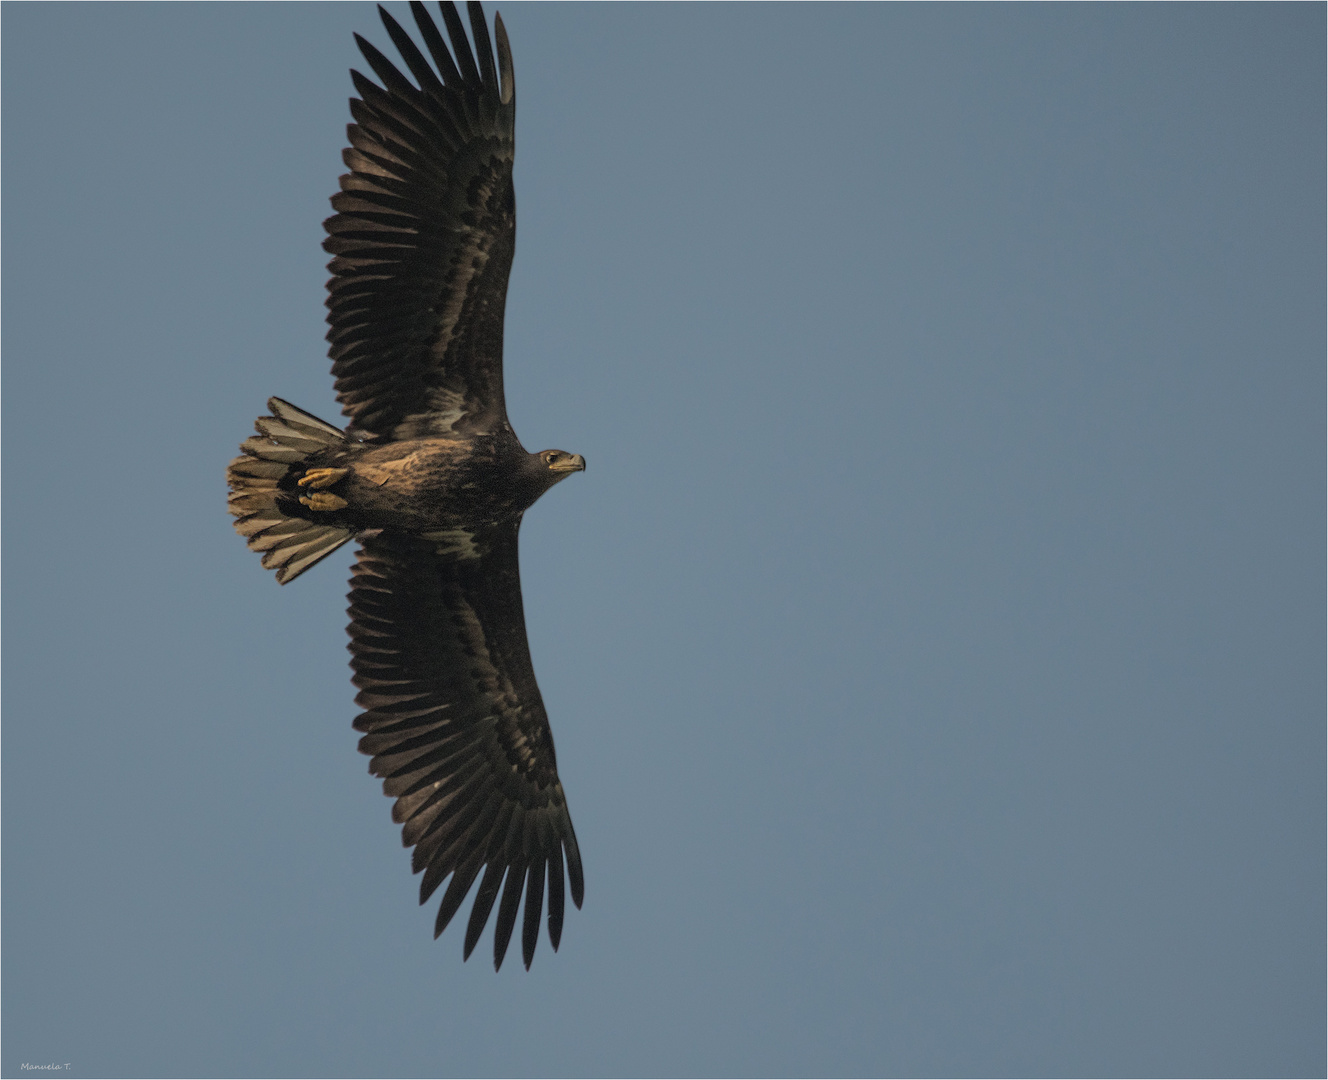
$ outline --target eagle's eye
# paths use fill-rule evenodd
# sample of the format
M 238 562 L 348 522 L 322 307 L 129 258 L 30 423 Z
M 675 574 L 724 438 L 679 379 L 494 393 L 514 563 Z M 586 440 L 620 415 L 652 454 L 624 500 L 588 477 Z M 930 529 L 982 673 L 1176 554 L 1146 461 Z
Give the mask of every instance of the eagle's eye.
M 548 454 L 546 457 L 546 464 L 551 465 L 557 460 L 557 456 L 554 454 Z

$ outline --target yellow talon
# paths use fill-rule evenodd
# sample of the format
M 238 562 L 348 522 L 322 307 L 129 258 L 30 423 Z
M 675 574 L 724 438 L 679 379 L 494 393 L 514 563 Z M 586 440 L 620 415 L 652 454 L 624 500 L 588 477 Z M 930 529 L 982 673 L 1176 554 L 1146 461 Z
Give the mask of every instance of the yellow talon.
M 302 487 L 308 486 L 311 490 L 326 488 L 331 486 L 346 476 L 351 471 L 347 468 L 319 468 L 310 470 L 296 483 Z
M 300 497 L 298 502 L 315 511 L 335 511 L 348 506 L 347 500 L 329 492 L 321 491 L 310 495 Z

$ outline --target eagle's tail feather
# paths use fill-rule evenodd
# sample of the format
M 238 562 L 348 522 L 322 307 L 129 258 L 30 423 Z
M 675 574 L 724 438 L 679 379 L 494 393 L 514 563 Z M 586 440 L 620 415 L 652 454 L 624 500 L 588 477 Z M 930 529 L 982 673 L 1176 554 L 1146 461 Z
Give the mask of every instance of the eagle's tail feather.
M 267 402 L 272 415 L 259 418 L 255 424 L 258 433 L 241 444 L 242 455 L 231 462 L 226 472 L 230 489 L 227 508 L 236 516 L 235 527 L 254 551 L 263 552 L 262 566 L 275 570 L 278 584 L 286 584 L 351 539 L 354 532 L 342 526 L 323 524 L 298 515 L 300 508 L 295 492 L 295 481 L 322 452 L 343 447 L 348 441 L 341 430 L 274 396 Z

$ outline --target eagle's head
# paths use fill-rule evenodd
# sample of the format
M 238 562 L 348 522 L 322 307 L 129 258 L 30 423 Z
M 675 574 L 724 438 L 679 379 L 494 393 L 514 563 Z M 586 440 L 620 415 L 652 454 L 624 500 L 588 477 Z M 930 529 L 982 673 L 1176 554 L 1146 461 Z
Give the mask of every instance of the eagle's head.
M 586 467 L 585 459 L 580 454 L 572 454 L 558 449 L 549 449 L 534 455 L 538 460 L 539 466 L 545 474 L 547 483 L 550 486 L 574 472 L 584 471 Z

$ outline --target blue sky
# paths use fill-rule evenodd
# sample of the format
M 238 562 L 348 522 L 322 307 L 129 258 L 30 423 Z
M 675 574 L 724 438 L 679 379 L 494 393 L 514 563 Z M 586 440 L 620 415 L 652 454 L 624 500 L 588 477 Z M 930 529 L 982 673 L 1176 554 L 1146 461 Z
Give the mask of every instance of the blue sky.
M 1321 5 L 809 6 L 502 5 L 516 64 L 518 244 L 506 319 L 508 411 L 526 445 L 582 452 L 590 465 L 527 514 L 521 556 L 529 637 L 587 870 L 585 909 L 569 913 L 558 955 L 542 940 L 531 971 L 462 958 L 457 927 L 435 942 L 386 801 L 356 750 L 343 620 L 349 548 L 282 590 L 228 526 L 222 470 L 271 393 L 336 419 L 324 346 L 322 225 L 339 172 L 356 30 L 387 47 L 372 5 L 31 5 L 4 5 L 4 1076 L 56 1062 L 83 1076 L 642 1075 L 1320 1075 L 1324 1073 L 1324 9 Z

